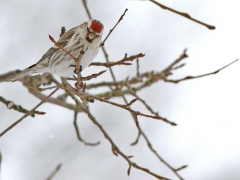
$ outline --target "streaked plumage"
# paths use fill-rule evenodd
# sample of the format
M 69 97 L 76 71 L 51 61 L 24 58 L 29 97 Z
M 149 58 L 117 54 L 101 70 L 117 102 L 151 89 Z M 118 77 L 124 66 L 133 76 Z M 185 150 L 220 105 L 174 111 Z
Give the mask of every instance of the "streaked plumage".
M 71 29 L 62 35 L 60 39 L 57 42 L 68 51 L 75 57 L 79 57 L 78 56 L 81 50 L 85 51 L 80 63 L 83 69 L 89 66 L 92 61 L 96 56 L 98 52 L 101 43 L 101 39 L 104 28 L 101 22 L 96 20 L 90 20 L 82 24 Z M 37 63 L 27 68 L 18 74 L 8 79 L 10 81 L 15 81 L 28 75 L 34 73 L 49 72 L 58 75 L 62 77 L 69 77 L 74 75 L 75 63 L 73 59 L 67 54 L 63 51 L 54 45 L 54 46 L 49 49 L 42 57 Z

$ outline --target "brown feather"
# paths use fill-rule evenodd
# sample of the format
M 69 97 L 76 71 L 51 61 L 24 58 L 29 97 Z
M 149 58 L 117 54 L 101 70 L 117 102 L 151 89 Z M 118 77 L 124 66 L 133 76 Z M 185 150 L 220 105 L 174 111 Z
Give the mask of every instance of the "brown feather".
M 77 26 L 71 29 L 62 35 L 58 41 L 56 42 L 59 44 L 64 48 L 75 33 L 76 31 L 81 25 L 79 26 Z M 55 47 L 51 47 L 42 57 L 37 63 L 37 64 L 47 58 L 52 56 L 53 54 L 59 50 L 59 48 Z

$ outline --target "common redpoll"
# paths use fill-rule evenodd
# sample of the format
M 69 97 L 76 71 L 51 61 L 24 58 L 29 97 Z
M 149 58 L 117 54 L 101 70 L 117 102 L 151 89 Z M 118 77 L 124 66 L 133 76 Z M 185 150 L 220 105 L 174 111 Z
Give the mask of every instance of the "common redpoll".
M 65 49 L 70 52 L 76 59 L 79 55 L 80 51 L 85 52 L 81 60 L 80 64 L 82 69 L 87 68 L 98 53 L 101 42 L 102 35 L 104 28 L 103 24 L 97 20 L 92 19 L 82 24 L 71 29 L 62 35 L 57 42 L 59 44 Z M 75 63 L 73 59 L 65 52 L 60 49 L 55 45 L 49 49 L 42 57 L 37 63 L 27 68 L 21 72 L 8 79 L 10 81 L 15 81 L 28 75 L 34 73 L 49 72 L 58 75 L 62 77 L 69 77 L 74 75 Z

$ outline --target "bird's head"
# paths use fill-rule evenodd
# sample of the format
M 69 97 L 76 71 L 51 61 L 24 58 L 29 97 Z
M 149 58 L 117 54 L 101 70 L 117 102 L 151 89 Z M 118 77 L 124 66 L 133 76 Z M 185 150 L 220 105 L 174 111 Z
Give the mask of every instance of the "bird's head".
M 102 40 L 101 39 L 104 28 L 103 24 L 99 21 L 94 19 L 90 19 L 87 23 L 87 28 L 86 26 L 87 33 L 85 39 L 90 43 L 98 42 Z

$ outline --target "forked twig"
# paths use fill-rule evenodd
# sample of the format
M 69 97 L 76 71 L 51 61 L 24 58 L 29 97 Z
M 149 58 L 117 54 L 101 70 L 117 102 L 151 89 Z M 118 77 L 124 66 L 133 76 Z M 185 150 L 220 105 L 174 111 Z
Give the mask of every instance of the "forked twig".
M 0 101 L 4 103 L 6 105 L 8 109 L 13 109 L 17 111 L 23 113 L 25 113 L 30 112 L 24 108 L 20 105 L 17 105 L 12 101 L 7 100 L 0 96 Z M 29 116 L 35 117 L 35 114 L 42 115 L 46 113 L 44 112 L 38 111 L 34 111 L 34 113 L 33 113 Z
M 11 129 L 14 127 L 28 116 L 32 114 L 32 112 L 33 114 L 35 110 L 41 105 L 50 97 L 61 87 L 57 87 L 56 89 L 45 98 L 39 103 L 31 110 L 23 116 L 18 120 L 16 121 L 1 133 L 0 136 L 1 137 Z
M 111 138 L 104 129 L 101 124 L 99 124 L 97 120 L 95 118 L 87 108 L 83 108 L 83 111 L 87 114 L 90 119 L 100 130 L 104 135 L 104 136 L 110 143 L 112 147 L 112 151 L 114 155 L 118 156 L 118 153 L 121 156 L 128 162 L 129 166 L 128 170 L 127 171 L 128 176 L 130 173 L 130 168 L 133 167 L 137 169 L 141 170 L 155 177 L 160 180 L 169 180 L 169 179 L 162 176 L 160 176 L 152 172 L 148 169 L 140 166 L 134 162 L 133 162 L 130 160 L 131 156 L 130 157 L 125 155 L 116 145 Z
M 217 70 L 213 72 L 200 75 L 196 76 L 187 76 L 181 79 L 176 80 L 166 79 L 168 78 L 164 78 L 162 79 L 166 82 L 174 83 L 178 83 L 182 81 L 193 79 L 195 79 L 207 76 L 216 74 L 220 72 L 222 70 L 226 68 L 231 65 L 237 61 L 239 60 L 237 59 L 232 62 Z
M 130 105 L 136 101 L 138 99 L 131 100 L 133 101 L 125 105 L 123 105 L 119 104 L 105 99 L 97 97 L 98 96 L 94 96 L 90 95 L 92 96 L 88 96 L 94 99 L 96 99 L 102 102 L 103 102 L 119 107 L 128 111 L 134 115 L 134 117 L 137 127 L 139 127 L 138 122 L 137 116 L 141 116 L 154 119 L 159 120 L 167 121 L 166 120 L 166 119 L 159 116 L 154 115 L 156 116 L 154 116 L 145 114 L 138 111 L 135 111 L 128 107 Z M 173 125 L 175 125 L 174 123 Z
M 90 66 L 100 66 L 111 67 L 117 65 L 131 65 L 133 64 L 126 62 L 128 61 L 132 61 L 134 60 L 145 56 L 145 54 L 139 53 L 139 54 L 128 57 L 127 58 L 127 54 L 125 54 L 124 58 L 121 60 L 114 62 L 108 62 L 104 63 L 96 62 L 91 63 Z

